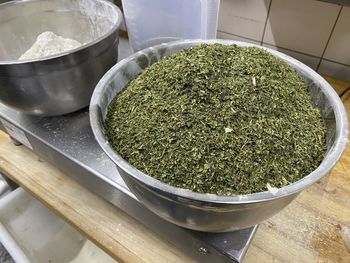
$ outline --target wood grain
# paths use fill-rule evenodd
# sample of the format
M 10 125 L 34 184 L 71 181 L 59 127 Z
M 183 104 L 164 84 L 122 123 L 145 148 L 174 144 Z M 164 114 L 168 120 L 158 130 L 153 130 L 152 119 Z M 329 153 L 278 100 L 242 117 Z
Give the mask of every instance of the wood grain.
M 48 163 L 42 161 L 34 154 L 23 146 L 14 146 L 10 141 L 7 135 L 0 131 L 0 172 L 7 176 L 16 182 L 64 219 L 79 231 L 91 240 L 119 262 L 195 262 L 172 245 L 166 242 L 125 213 L 83 187 L 75 181 Z
M 193 260 L 171 245 L 163 240 L 119 209 L 89 191 L 48 163 L 39 161 L 38 157 L 23 146 L 17 147 L 12 145 L 6 134 L 0 132 L 0 171 L 18 183 L 114 258 L 121 262 L 193 262 Z M 281 212 L 267 221 L 261 224 L 244 261 L 246 263 L 283 262 L 325 262 L 346 263 L 350 262 L 350 254 L 346 249 L 340 235 L 340 228 L 343 223 L 350 220 L 350 146 L 331 173 L 320 182 L 305 191 L 291 204 Z M 327 79 L 340 94 L 350 83 L 335 80 L 327 77 Z M 350 117 L 350 91 L 342 97 L 347 110 Z

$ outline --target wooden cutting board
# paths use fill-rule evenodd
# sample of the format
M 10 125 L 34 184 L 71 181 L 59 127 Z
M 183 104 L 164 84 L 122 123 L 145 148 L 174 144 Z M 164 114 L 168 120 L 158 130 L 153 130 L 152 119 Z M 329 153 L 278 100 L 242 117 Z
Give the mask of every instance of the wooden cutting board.
M 193 260 L 172 245 L 166 242 L 142 225 L 119 209 L 97 196 L 51 165 L 41 160 L 34 154 L 23 146 L 16 147 L 10 141 L 7 135 L 0 131 L 0 172 L 12 179 L 32 194 L 105 251 L 120 262 L 193 262 Z M 350 146 L 329 176 L 305 191 L 285 209 L 267 221 L 261 224 L 244 260 L 247 263 L 280 262 L 350 262 L 350 252 L 346 249 L 341 236 L 341 228 L 344 223 L 350 220 Z M 327 78 L 338 93 L 342 93 L 349 83 Z M 350 117 L 350 90 L 342 97 L 348 113 Z

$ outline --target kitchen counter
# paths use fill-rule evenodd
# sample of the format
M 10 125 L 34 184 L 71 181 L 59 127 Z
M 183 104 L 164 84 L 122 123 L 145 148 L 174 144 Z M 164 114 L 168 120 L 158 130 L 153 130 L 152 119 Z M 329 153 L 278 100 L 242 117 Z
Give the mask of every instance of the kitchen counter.
M 53 166 L 39 158 L 24 146 L 14 146 L 6 134 L 0 131 L 0 172 L 19 184 L 47 206 L 117 260 L 121 262 L 193 262 L 193 260 L 169 243 L 162 239 L 122 211 L 88 190 Z M 346 248 L 341 237 L 341 225 L 350 220 L 350 145 L 329 176 L 303 192 L 296 200 L 280 213 L 260 225 L 246 256 L 244 262 L 350 262 L 350 252 Z M 327 78 L 340 95 L 350 84 L 333 79 Z M 347 91 L 342 97 L 350 117 L 350 91 Z

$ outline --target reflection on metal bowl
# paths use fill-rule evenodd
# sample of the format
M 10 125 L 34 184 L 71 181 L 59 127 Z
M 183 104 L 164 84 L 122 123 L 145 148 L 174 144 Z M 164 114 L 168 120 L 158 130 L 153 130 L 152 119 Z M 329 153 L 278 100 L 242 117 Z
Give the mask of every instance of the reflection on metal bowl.
M 299 181 L 279 189 L 277 193 L 272 193 L 268 191 L 246 195 L 228 196 L 221 196 L 210 194 L 195 193 L 189 190 L 177 188 L 163 183 L 143 173 L 128 163 L 116 152 L 109 145 L 103 130 L 103 123 L 106 115 L 107 107 L 116 94 L 121 91 L 130 80 L 151 64 L 159 60 L 166 55 L 172 54 L 182 49 L 203 43 L 209 43 L 236 44 L 242 46 L 255 46 L 259 48 L 263 48 L 255 45 L 236 41 L 212 40 L 185 40 L 152 47 L 139 52 L 120 62 L 107 72 L 98 84 L 93 94 L 90 106 L 90 120 L 93 132 L 99 144 L 116 165 L 119 172 L 130 189 L 142 203 L 155 213 L 167 220 L 181 226 L 195 230 L 216 232 L 243 229 L 259 223 L 277 213 L 287 205 L 304 189 L 317 181 L 327 174 L 336 163 L 345 149 L 348 131 L 346 112 L 340 99 L 330 85 L 319 75 L 311 69 L 295 59 L 276 51 L 265 48 L 264 49 L 283 60 L 295 69 L 305 80 L 308 86 L 315 105 L 320 109 L 326 126 L 328 150 L 322 162 L 317 169 Z
M 107 70 L 111 68 L 117 61 L 118 55 L 118 43 L 119 39 L 118 32 L 122 19 L 122 15 L 119 9 L 111 3 L 101 0 L 31 0 L 27 1 L 12 1 L 0 5 L 0 102 L 21 111 L 31 114 L 45 116 L 59 115 L 78 110 L 88 105 L 93 90 L 99 80 Z M 84 45 L 69 51 L 46 57 L 18 61 L 20 55 L 30 48 L 35 41 L 36 37 L 44 31 L 51 31 L 58 35 L 76 40 Z

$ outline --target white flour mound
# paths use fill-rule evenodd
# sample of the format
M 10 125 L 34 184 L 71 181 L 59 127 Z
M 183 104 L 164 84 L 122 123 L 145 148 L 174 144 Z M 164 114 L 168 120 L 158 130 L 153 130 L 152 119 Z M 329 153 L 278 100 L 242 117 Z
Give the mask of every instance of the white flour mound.
M 19 60 L 32 59 L 48 56 L 64 52 L 78 47 L 82 45 L 77 41 L 72 39 L 62 37 L 57 35 L 52 32 L 42 32 L 37 38 L 34 44 L 23 54 L 19 58 Z

